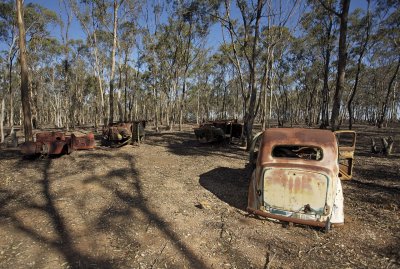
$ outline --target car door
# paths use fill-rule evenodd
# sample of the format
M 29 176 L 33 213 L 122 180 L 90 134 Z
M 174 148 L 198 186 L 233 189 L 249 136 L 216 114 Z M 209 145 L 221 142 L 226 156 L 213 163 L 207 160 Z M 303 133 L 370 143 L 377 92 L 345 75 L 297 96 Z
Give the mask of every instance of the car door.
M 339 161 L 338 159 L 339 167 L 339 178 L 343 180 L 351 180 L 353 176 L 354 156 L 356 140 L 356 132 L 349 130 L 341 130 L 335 132 L 338 144 L 339 154 Z

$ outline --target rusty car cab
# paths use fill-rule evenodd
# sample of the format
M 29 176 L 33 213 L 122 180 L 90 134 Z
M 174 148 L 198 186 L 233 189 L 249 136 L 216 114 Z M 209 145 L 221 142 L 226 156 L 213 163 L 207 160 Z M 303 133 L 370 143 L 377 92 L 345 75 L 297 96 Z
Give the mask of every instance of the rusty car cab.
M 295 223 L 321 227 L 329 230 L 332 223 L 340 224 L 344 223 L 343 204 L 343 197 L 339 168 L 339 146 L 335 133 L 328 130 L 295 128 L 272 128 L 258 134 L 254 139 L 250 150 L 254 152 L 255 144 L 259 144 L 257 154 L 250 153 L 251 159 L 256 156 L 252 162 L 255 167 L 250 181 L 247 210 L 253 214 L 290 223 Z

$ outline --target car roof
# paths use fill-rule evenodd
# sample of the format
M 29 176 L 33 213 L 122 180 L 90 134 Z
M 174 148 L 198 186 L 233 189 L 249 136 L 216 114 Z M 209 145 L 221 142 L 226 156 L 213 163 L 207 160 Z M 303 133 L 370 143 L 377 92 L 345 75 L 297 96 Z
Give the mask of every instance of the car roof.
M 283 144 L 287 145 L 292 144 L 312 145 L 321 147 L 336 144 L 336 139 L 334 134 L 332 131 L 323 129 L 317 129 L 295 128 L 272 128 L 266 130 L 264 134 L 264 140 L 271 141 L 278 142 L 283 145 Z
M 276 163 L 300 165 L 304 165 L 323 166 L 331 170 L 337 170 L 338 150 L 337 141 L 334 132 L 329 130 L 298 128 L 270 128 L 265 131 L 263 135 L 262 142 L 260 146 L 260 158 L 259 160 L 261 165 L 268 163 Z M 322 149 L 323 155 L 321 160 L 306 160 L 299 158 L 289 158 L 273 157 L 272 154 L 274 147 L 279 145 L 282 146 L 296 145 L 305 146 L 314 146 Z

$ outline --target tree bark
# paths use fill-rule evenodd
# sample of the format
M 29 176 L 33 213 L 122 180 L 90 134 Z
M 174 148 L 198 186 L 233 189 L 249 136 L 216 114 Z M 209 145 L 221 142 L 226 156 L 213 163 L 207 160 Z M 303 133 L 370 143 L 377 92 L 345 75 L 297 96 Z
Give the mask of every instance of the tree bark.
M 19 32 L 19 43 L 21 74 L 21 100 L 23 112 L 23 123 L 24 129 L 25 141 L 32 141 L 33 139 L 32 129 L 31 112 L 30 96 L 29 85 L 29 79 L 28 68 L 26 58 L 26 49 L 25 38 L 26 38 L 24 22 L 23 18 L 23 0 L 16 0 L 17 14 L 17 21 Z
M 257 90 L 255 86 L 255 78 L 256 74 L 255 69 L 257 53 L 257 47 L 259 36 L 259 32 L 261 15 L 263 7 L 263 0 L 258 0 L 257 5 L 256 19 L 254 33 L 252 52 L 251 62 L 249 63 L 250 75 L 249 73 L 250 83 L 250 90 L 249 88 L 250 96 L 250 100 L 248 110 L 245 115 L 244 125 L 246 132 L 246 149 L 249 150 L 252 140 L 253 136 L 252 131 L 255 118 L 256 106 Z
M 1 99 L 0 116 L 0 143 L 4 143 L 4 136 L 5 138 L 4 131 L 4 117 L 5 103 L 5 99 L 4 95 L 2 99 Z
M 110 81 L 109 86 L 110 84 L 109 103 L 110 109 L 109 120 L 109 124 L 112 124 L 114 120 L 114 85 L 115 65 L 115 56 L 117 45 L 117 34 L 118 14 L 118 8 L 119 6 L 117 0 L 114 0 L 114 6 L 113 11 L 114 9 L 113 24 L 113 45 L 111 55 L 111 66 Z
M 14 116 L 14 102 L 13 98 L 12 81 L 12 76 L 13 60 L 16 54 L 17 50 L 16 49 L 13 53 L 13 49 L 17 39 L 13 34 L 12 44 L 11 44 L 8 55 L 8 69 L 9 75 L 8 73 L 9 87 L 9 97 L 10 101 L 9 120 L 9 127 L 11 128 L 11 132 L 13 132 Z M 14 30 L 14 25 L 13 28 Z
M 326 40 L 327 44 L 325 50 L 325 54 L 324 75 L 324 79 L 322 93 L 322 108 L 321 113 L 322 115 L 321 120 L 321 124 L 320 128 L 324 129 L 329 126 L 329 84 L 328 86 L 329 78 L 329 69 L 331 53 L 332 47 L 330 41 L 332 33 L 333 23 L 333 16 L 334 15 L 330 14 L 329 19 L 329 24 L 327 29 L 326 30 Z
M 339 45 L 338 68 L 338 72 L 336 86 L 333 103 L 331 118 L 331 127 L 332 131 L 338 130 L 339 126 L 339 120 L 341 104 L 341 98 L 344 87 L 345 79 L 345 71 L 347 59 L 346 37 L 347 35 L 348 13 L 349 12 L 350 0 L 342 0 L 341 3 L 342 7 L 342 11 L 339 15 L 340 19 L 340 28 Z

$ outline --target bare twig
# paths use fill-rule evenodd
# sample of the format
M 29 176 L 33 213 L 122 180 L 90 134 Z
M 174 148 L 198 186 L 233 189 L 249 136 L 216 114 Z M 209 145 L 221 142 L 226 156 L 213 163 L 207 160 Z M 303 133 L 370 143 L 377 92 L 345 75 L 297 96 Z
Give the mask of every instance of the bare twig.
M 264 269 L 268 269 L 271 268 L 271 265 L 276 255 L 276 253 L 273 253 L 272 256 L 272 258 L 269 251 L 267 251 L 266 254 L 266 260 L 264 265 Z
M 151 266 L 151 268 L 155 268 L 154 267 L 157 262 L 159 257 L 160 257 L 167 245 L 167 242 L 165 242 L 161 250 L 157 256 L 154 260 Z

